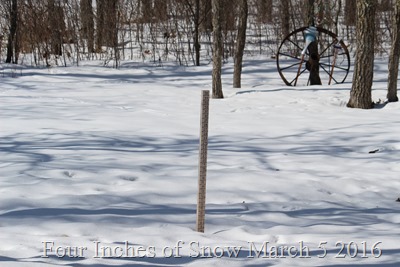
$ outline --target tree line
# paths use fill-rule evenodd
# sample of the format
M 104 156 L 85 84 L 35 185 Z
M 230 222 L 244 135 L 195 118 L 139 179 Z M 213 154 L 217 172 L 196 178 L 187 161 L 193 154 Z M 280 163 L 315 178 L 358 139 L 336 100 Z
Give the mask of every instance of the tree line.
M 79 64 L 80 60 L 101 59 L 106 63 L 112 62 L 116 67 L 121 60 L 127 60 L 151 58 L 155 61 L 164 60 L 175 60 L 182 64 L 200 65 L 201 60 L 211 61 L 212 51 L 212 0 L 1 0 L 0 5 L 0 41 L 1 61 L 11 63 L 27 63 L 35 65 L 47 64 Z M 248 10 L 246 47 L 247 53 L 274 54 L 281 40 L 289 33 L 297 28 L 308 25 L 307 0 L 248 0 Z M 355 0 L 315 0 L 313 11 L 317 25 L 332 31 L 354 44 L 356 19 L 355 10 Z M 241 0 L 220 0 L 222 8 L 221 21 L 222 41 L 224 45 L 224 57 L 233 57 L 235 52 Z M 393 7 L 394 0 L 378 0 L 378 14 L 375 20 L 377 27 L 377 39 L 375 49 L 377 54 L 387 54 L 389 50 L 388 38 L 393 30 L 390 22 L 394 14 Z M 25 55 L 30 55 L 28 63 Z
M 20 63 L 45 66 L 76 64 L 83 60 L 103 60 L 105 65 L 112 63 L 117 68 L 122 60 L 151 59 L 154 63 L 174 60 L 182 64 L 199 66 L 203 61 L 213 62 L 213 98 L 223 98 L 220 76 L 221 65 L 223 60 L 230 57 L 234 58 L 234 87 L 240 87 L 240 81 L 242 58 L 245 53 L 254 53 L 274 56 L 281 40 L 292 31 L 303 26 L 315 25 L 330 30 L 347 41 L 351 50 L 355 51 L 355 72 L 349 107 L 369 108 L 373 106 L 371 95 L 373 59 L 377 56 L 389 56 L 390 60 L 389 92 L 388 97 L 389 101 L 397 101 L 397 79 L 399 44 L 399 0 L 148 0 L 1 0 L 0 5 L 0 45 L 1 61 L 16 64 Z

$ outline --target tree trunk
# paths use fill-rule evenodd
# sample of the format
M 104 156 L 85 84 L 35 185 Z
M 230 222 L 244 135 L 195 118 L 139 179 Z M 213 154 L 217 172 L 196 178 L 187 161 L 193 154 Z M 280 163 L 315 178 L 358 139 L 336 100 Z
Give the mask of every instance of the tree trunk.
M 102 46 L 106 46 L 110 47 L 115 48 L 118 42 L 117 15 L 117 0 L 97 0 L 96 3 L 97 3 L 96 36 L 97 36 L 96 43 L 96 48 L 98 52 L 101 52 Z
M 281 21 L 282 39 L 283 39 L 288 35 L 290 34 L 290 16 L 289 9 L 290 11 L 289 4 L 289 0 L 281 0 L 280 4 L 281 16 Z
M 104 43 L 104 38 L 103 34 L 105 25 L 104 11 L 105 7 L 105 0 L 96 0 L 97 9 L 96 12 L 96 52 L 102 52 L 102 47 Z
M 213 0 L 201 0 L 202 10 L 201 22 L 202 28 L 204 31 L 208 31 L 212 30 L 212 5 L 211 1 Z
M 398 102 L 397 89 L 397 83 L 399 66 L 400 46 L 400 0 L 396 0 L 395 12 L 393 20 L 393 36 L 392 40 L 393 42 L 390 53 L 389 61 L 388 88 L 387 98 L 389 102 Z
M 65 18 L 63 9 L 59 2 L 54 0 L 49 0 L 48 3 L 47 16 L 47 20 L 49 24 L 48 27 L 51 40 L 51 48 L 50 53 L 58 56 L 62 56 L 62 51 L 63 35 L 65 31 Z
M 318 43 L 319 42 L 315 41 L 308 46 L 309 58 L 307 62 L 306 63 L 306 67 L 309 72 L 310 72 L 309 77 L 309 84 L 312 85 L 322 85 L 321 80 L 319 74 L 319 60 L 320 60 L 318 48 Z M 306 17 L 306 22 L 308 26 L 315 26 L 314 11 L 315 4 L 315 0 L 305 0 L 307 16 Z
M 314 13 L 314 8 L 315 0 L 305 0 L 306 10 L 307 14 L 306 15 L 306 21 L 305 21 L 307 26 L 315 26 Z
M 342 0 L 338 0 L 338 6 L 335 17 L 334 24 L 335 27 L 333 28 L 335 29 L 334 32 L 337 35 L 339 35 L 339 27 L 338 27 L 340 15 L 342 11 Z
M 8 38 L 7 50 L 7 54 L 6 63 L 18 63 L 15 61 L 16 53 L 16 48 L 17 44 L 16 43 L 16 39 L 18 23 L 18 7 L 17 0 L 13 0 L 11 1 L 10 12 L 10 32 Z
M 247 0 L 240 0 L 239 10 L 239 14 L 238 33 L 237 38 L 235 55 L 234 68 L 233 87 L 236 88 L 241 88 L 241 79 L 242 67 L 243 57 L 246 39 L 247 20 L 248 14 L 248 4 Z
M 320 85 L 322 84 L 319 73 L 319 61 L 320 59 L 318 49 L 318 45 L 317 41 L 315 41 L 310 44 L 308 48 L 309 54 L 310 55 L 308 61 L 306 62 L 306 66 L 310 73 L 309 77 L 309 81 L 310 85 Z
M 196 0 L 195 4 L 194 19 L 194 28 L 195 26 L 194 33 L 194 40 L 195 58 L 195 62 L 196 66 L 200 66 L 200 46 L 199 37 L 200 19 L 200 0 Z
M 212 98 L 223 98 L 222 83 L 221 77 L 222 67 L 222 56 L 223 51 L 222 32 L 221 28 L 222 16 L 222 1 L 218 0 L 212 0 L 212 6 L 213 38 L 213 61 L 212 84 Z
M 353 108 L 359 108 L 366 109 L 373 108 L 372 95 L 373 72 L 374 64 L 374 51 L 375 29 L 375 20 L 376 0 L 357 0 L 357 19 L 356 42 L 356 53 L 352 88 L 350 94 L 350 98 L 347 106 Z
M 88 52 L 91 53 L 95 52 L 94 47 L 94 16 L 93 11 L 92 0 L 81 0 L 81 11 L 82 32 L 83 38 L 87 40 L 87 44 Z
M 356 13 L 357 5 L 355 0 L 347 0 L 345 1 L 344 16 L 344 24 L 347 26 L 354 26 L 356 23 L 356 17 L 357 19 Z
M 152 23 L 153 13 L 152 1 L 148 0 L 140 0 L 139 2 L 141 13 L 141 22 L 144 23 Z
M 154 0 L 154 10 L 153 10 L 155 18 L 160 22 L 166 22 L 168 19 L 168 1 L 164 0 Z
M 273 1 L 271 0 L 257 0 L 256 4 L 257 12 L 257 19 L 258 23 L 264 23 L 264 24 L 273 22 Z
M 105 12 L 104 16 L 105 20 L 105 27 L 104 31 L 105 43 L 108 46 L 115 48 L 118 44 L 118 31 L 117 24 L 118 20 L 117 13 L 117 4 L 118 0 L 107 0 L 106 3 L 105 8 L 103 12 Z

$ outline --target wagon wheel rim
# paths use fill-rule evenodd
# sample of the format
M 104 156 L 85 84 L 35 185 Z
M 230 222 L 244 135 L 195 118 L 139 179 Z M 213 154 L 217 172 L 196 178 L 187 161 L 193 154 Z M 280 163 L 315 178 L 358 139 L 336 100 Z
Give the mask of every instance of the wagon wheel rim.
M 336 34 L 325 29 L 317 27 L 318 35 L 317 39 L 318 43 L 319 62 L 319 66 L 321 81 L 323 85 L 344 83 L 350 70 L 350 56 L 347 47 L 342 40 L 338 38 Z M 289 86 L 302 85 L 308 85 L 309 81 L 309 72 L 306 67 L 306 62 L 309 56 L 308 50 L 304 56 L 304 60 L 303 62 L 301 52 L 304 48 L 304 31 L 309 27 L 302 27 L 290 33 L 284 38 L 279 47 L 276 59 L 278 72 L 285 84 Z

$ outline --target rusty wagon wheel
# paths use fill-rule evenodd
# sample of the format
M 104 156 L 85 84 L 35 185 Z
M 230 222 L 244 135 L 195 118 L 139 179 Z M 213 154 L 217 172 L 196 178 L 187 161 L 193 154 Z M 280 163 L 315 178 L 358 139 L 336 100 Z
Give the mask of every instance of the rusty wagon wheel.
M 318 35 L 316 41 L 317 41 L 319 58 L 319 73 L 322 84 L 343 83 L 347 78 L 350 68 L 350 56 L 347 47 L 342 40 L 338 39 L 337 35 L 323 28 L 317 27 Z M 280 76 L 287 86 L 305 85 L 309 85 L 309 77 L 307 67 L 307 62 L 309 57 L 309 53 L 307 49 L 303 57 L 301 53 L 305 46 L 304 31 L 309 27 L 303 27 L 294 31 L 284 38 L 278 50 L 277 57 L 276 56 L 278 72 Z

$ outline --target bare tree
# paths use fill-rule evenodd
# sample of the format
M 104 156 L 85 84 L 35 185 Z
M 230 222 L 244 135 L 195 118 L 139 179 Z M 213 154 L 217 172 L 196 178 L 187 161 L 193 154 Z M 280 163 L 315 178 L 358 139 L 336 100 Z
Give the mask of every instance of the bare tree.
M 18 1 L 16 0 L 10 0 L 12 1 L 8 1 L 9 7 L 9 14 L 10 22 L 8 39 L 6 63 L 17 63 L 18 53 L 17 35 L 18 23 Z
M 372 95 L 373 72 L 374 64 L 374 51 L 375 29 L 375 22 L 376 0 L 357 0 L 357 19 L 356 42 L 357 47 L 356 54 L 352 88 L 350 94 L 350 99 L 346 107 L 368 109 L 373 108 Z
M 221 77 L 222 67 L 222 60 L 223 48 L 221 23 L 222 21 L 222 1 L 218 0 L 212 0 L 212 6 L 213 38 L 213 61 L 212 84 L 212 98 L 223 98 L 222 83 Z
M 49 49 L 49 52 L 57 56 L 62 56 L 62 50 L 63 36 L 65 32 L 65 18 L 63 9 L 59 1 L 52 0 L 48 0 L 47 15 L 48 27 L 47 27 L 51 41 L 51 49 Z
M 255 5 L 255 6 L 257 13 L 256 12 L 257 18 L 257 22 L 260 23 L 269 23 L 273 22 L 273 0 L 256 0 Z M 284 1 L 286 0 L 282 0 Z
M 342 10 L 342 0 L 337 0 L 337 5 L 336 12 L 335 14 L 333 24 L 334 22 L 334 32 L 337 36 L 339 33 L 339 27 L 338 27 L 340 15 Z
M 102 52 L 102 46 L 106 44 L 105 28 L 109 27 L 107 24 L 105 16 L 106 16 L 107 10 L 106 4 L 107 0 L 96 0 L 96 8 L 97 6 L 96 15 L 96 51 L 98 52 Z
M 201 11 L 200 0 L 185 0 L 185 4 L 187 9 L 188 9 L 189 15 L 193 22 L 193 28 L 194 26 L 193 35 L 193 44 L 195 52 L 195 64 L 196 66 L 200 66 L 200 51 L 201 47 L 200 42 L 200 33 L 201 17 L 200 19 Z
M 111 60 L 118 58 L 134 60 L 134 58 L 160 60 L 175 59 L 180 63 L 192 61 L 194 65 L 200 65 L 200 59 L 212 57 L 212 0 L 0 0 L 0 36 L 4 39 L 3 56 L 9 62 L 17 62 L 19 54 L 29 54 L 33 64 L 50 63 L 52 59 L 61 60 L 74 59 L 78 62 L 84 54 L 88 60 L 97 58 Z M 280 42 L 275 37 L 280 35 L 280 40 L 298 27 L 312 24 L 309 19 L 315 17 L 315 24 L 333 31 L 340 36 L 347 34 L 347 39 L 351 45 L 355 42 L 355 0 L 280 0 L 247 0 L 249 11 L 248 27 L 251 27 L 252 36 L 247 36 L 246 44 L 259 45 L 259 52 L 272 54 Z M 223 7 L 220 24 L 222 33 L 223 53 L 223 60 L 236 55 L 237 45 L 237 25 L 240 0 L 220 0 Z M 376 0 L 376 20 L 377 26 L 375 40 L 375 53 L 388 53 L 393 35 L 394 0 Z M 128 45 L 132 42 L 138 46 Z M 60 57 L 61 52 L 64 57 Z
M 233 88 L 241 88 L 241 81 L 242 67 L 243 57 L 246 40 L 247 19 L 248 17 L 248 4 L 247 0 L 240 0 L 239 8 L 238 29 L 237 40 L 236 44 L 235 57 L 234 65 Z
M 202 16 L 201 25 L 203 30 L 206 31 L 211 30 L 213 26 L 212 21 L 212 0 L 201 0 L 201 13 L 203 14 Z
M 317 38 L 316 40 L 310 43 L 308 47 L 309 57 L 308 61 L 306 62 L 306 66 L 310 73 L 309 75 L 309 79 L 310 85 L 320 85 L 322 84 L 319 73 L 319 62 L 320 58 L 318 48 L 318 43 Z M 307 14 L 306 21 L 308 26 L 315 26 L 314 9 L 315 11 L 315 0 L 306 0 L 305 3 Z
M 305 21 L 306 25 L 311 26 L 315 26 L 314 12 L 315 10 L 315 0 L 304 0 L 304 4 L 306 12 Z
M 200 51 L 201 47 L 199 38 L 200 18 L 200 0 L 195 0 L 194 22 L 194 28 L 195 26 L 194 35 L 194 45 L 196 61 L 195 62 L 196 66 L 200 66 Z
M 395 14 L 393 20 L 392 44 L 389 59 L 389 63 L 388 86 L 388 90 L 387 97 L 389 102 L 398 102 L 397 89 L 397 83 L 399 66 L 400 46 L 400 0 L 396 0 L 395 10 Z
M 106 0 L 108 1 L 105 1 L 104 9 L 100 12 L 104 12 L 105 24 L 103 29 L 105 38 L 105 44 L 109 46 L 114 48 L 118 43 L 118 0 Z
M 282 39 L 289 35 L 290 31 L 290 12 L 289 14 L 290 6 L 290 0 L 282 0 L 280 1 L 281 23 L 282 35 Z
M 93 9 L 92 0 L 80 0 L 81 15 L 80 17 L 82 25 L 82 34 L 83 38 L 87 40 L 87 45 L 88 51 L 89 53 L 93 53 L 95 52 L 94 47 L 94 16 Z
M 153 12 L 156 20 L 162 22 L 162 21 L 166 21 L 168 18 L 167 14 L 168 10 L 168 1 L 166 0 L 154 0 L 154 10 Z
M 111 50 L 114 55 L 107 59 L 107 64 L 109 60 L 115 59 L 115 67 L 118 67 L 119 62 L 118 35 L 118 28 L 119 18 L 120 12 L 118 12 L 118 0 L 96 0 L 97 7 L 96 22 L 96 51 L 100 53 L 103 52 L 102 47 L 106 45 L 107 50 Z
M 356 12 L 357 6 L 355 0 L 345 0 L 344 15 L 344 24 L 348 26 L 354 26 L 356 23 L 356 17 L 357 19 Z

